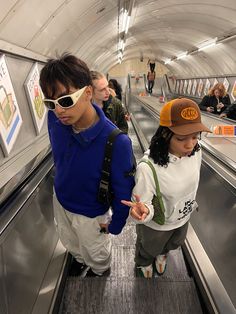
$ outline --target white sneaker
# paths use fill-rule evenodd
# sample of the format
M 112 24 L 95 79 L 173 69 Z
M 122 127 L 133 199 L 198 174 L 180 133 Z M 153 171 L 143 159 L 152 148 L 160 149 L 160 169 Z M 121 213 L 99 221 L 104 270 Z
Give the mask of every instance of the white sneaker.
M 167 264 L 167 255 L 158 255 L 156 258 L 155 262 L 156 270 L 158 274 L 158 275 L 162 275 L 165 272 Z
M 151 265 L 145 266 L 138 266 L 137 268 L 142 277 L 147 278 L 152 278 L 153 274 L 153 268 L 152 263 Z

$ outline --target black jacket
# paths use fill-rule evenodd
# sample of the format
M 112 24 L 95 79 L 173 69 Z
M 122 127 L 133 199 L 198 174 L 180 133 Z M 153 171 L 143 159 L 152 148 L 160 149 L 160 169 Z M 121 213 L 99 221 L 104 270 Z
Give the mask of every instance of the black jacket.
M 225 114 L 228 116 L 226 117 L 234 120 L 236 120 L 236 102 L 227 107 L 225 111 L 224 110 L 224 114 Z
M 213 107 L 214 109 L 214 114 L 220 114 L 225 111 L 227 107 L 231 105 L 231 103 L 229 95 L 227 93 L 227 95 L 223 97 L 219 97 L 219 102 L 223 103 L 224 105 L 220 112 L 217 112 L 217 106 L 218 102 L 216 97 L 214 95 L 212 96 L 207 95 L 203 97 L 202 101 L 200 102 L 199 106 L 201 110 L 206 111 L 207 109 L 207 107 Z

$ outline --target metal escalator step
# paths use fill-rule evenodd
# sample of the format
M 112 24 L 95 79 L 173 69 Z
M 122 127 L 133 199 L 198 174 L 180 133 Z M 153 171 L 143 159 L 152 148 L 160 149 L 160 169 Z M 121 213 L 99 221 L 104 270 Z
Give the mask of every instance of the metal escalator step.
M 161 314 L 181 314 L 185 313 L 198 314 L 202 313 L 201 308 L 193 281 L 166 281 L 156 278 L 148 280 L 141 278 L 107 278 L 86 278 L 83 280 L 70 279 L 67 283 L 66 289 L 69 293 L 65 293 L 64 301 L 61 313 L 66 314 L 72 313 L 81 314 L 121 314 L 141 314 L 145 313 L 152 314 L 156 313 Z

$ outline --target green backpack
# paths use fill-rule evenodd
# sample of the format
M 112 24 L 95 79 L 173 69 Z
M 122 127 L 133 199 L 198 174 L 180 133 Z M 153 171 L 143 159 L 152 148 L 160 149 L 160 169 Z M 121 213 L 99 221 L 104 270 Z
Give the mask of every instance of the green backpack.
M 157 223 L 157 224 L 162 225 L 165 223 L 165 208 L 163 203 L 162 196 L 160 192 L 160 189 L 158 180 L 156 172 L 154 167 L 151 161 L 147 160 L 141 160 L 140 163 L 143 162 L 147 163 L 151 169 L 152 171 L 156 187 L 156 195 L 153 196 L 152 203 L 154 210 L 154 215 L 152 220 Z

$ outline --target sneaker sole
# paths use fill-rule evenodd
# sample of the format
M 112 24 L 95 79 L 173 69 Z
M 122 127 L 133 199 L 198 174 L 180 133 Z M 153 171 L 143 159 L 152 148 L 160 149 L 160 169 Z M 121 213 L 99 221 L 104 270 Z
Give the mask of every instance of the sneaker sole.
M 150 276 L 152 274 L 149 274 L 150 273 L 148 270 L 147 274 L 148 273 L 148 275 L 146 278 L 144 275 L 141 269 L 136 268 L 136 277 L 148 279 L 150 279 L 154 276 Z
M 163 272 L 158 272 L 157 267 L 156 269 L 156 265 L 154 262 L 154 269 L 156 273 L 160 276 L 161 276 L 165 273 L 167 265 L 167 263 L 165 266 Z

